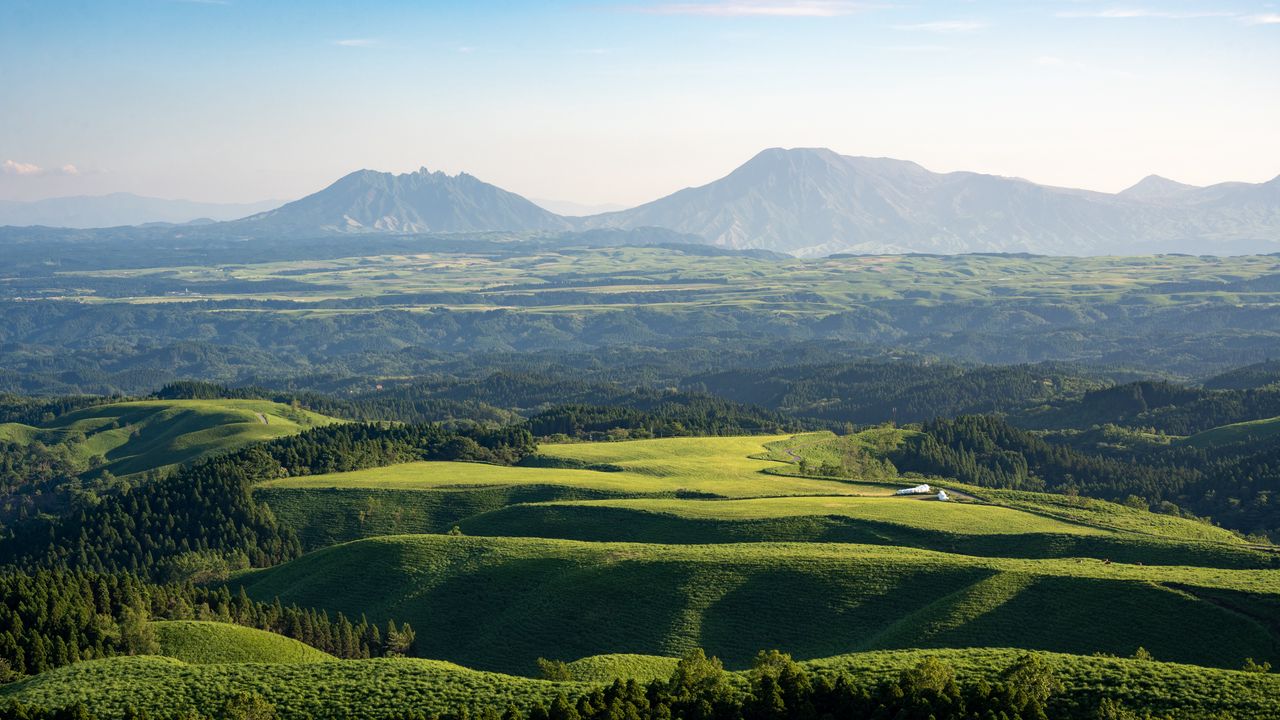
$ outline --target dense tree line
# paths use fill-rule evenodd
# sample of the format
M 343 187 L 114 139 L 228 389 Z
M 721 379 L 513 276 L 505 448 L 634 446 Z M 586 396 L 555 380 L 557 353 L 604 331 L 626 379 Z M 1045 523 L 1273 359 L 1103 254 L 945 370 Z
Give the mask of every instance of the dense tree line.
M 1035 654 L 1024 655 L 992 681 L 960 682 L 951 665 L 929 658 L 889 679 L 871 685 L 846 673 L 812 673 L 779 652 L 760 653 L 745 685 L 732 684 L 719 662 L 695 650 L 681 659 L 670 679 L 643 683 L 619 680 L 573 697 L 561 692 L 549 704 L 535 703 L 530 709 L 470 705 L 443 715 L 428 714 L 409 707 L 390 717 L 396 720 L 696 720 L 1159 720 L 1149 713 L 1139 715 L 1104 697 L 1086 708 L 1061 701 L 1062 685 L 1049 665 Z M 276 709 L 266 698 L 251 692 L 229 693 L 220 706 L 181 716 L 192 720 L 252 718 L 266 720 L 277 717 Z M 53 712 L 12 704 L 0 707 L 2 720 L 97 720 L 92 709 L 76 704 Z M 130 720 L 143 720 L 151 717 L 135 709 L 125 715 Z
M 1020 425 L 1043 428 L 1082 428 L 1109 423 L 1135 428 L 1144 428 L 1171 435 L 1189 435 L 1223 425 L 1280 416 L 1280 385 L 1232 389 L 1203 389 L 1167 382 L 1142 381 L 1113 386 L 1088 392 L 1078 399 L 1059 402 L 1046 411 L 1015 414 L 1013 419 Z
M 1241 442 L 1208 449 L 1185 445 L 1118 446 L 1088 450 L 1076 448 L 1059 438 L 1027 432 L 995 416 L 967 416 L 923 423 L 921 434 L 913 436 L 890 456 L 898 469 L 938 475 L 981 486 L 1072 493 L 1135 504 L 1161 512 L 1209 517 L 1223 526 L 1246 533 L 1280 538 L 1280 448 L 1273 443 Z
M 1073 398 L 1109 383 L 1109 375 L 1081 367 L 1059 363 L 1001 366 L 974 366 L 907 360 L 899 361 L 852 362 L 761 368 L 745 368 L 692 376 L 684 381 L 685 387 L 712 393 L 740 402 L 752 403 L 794 414 L 834 421 L 870 424 L 884 421 L 913 422 L 957 415 L 1000 412 L 1014 413 L 1062 398 Z
M 534 415 L 528 422 L 529 429 L 535 436 L 544 437 L 560 435 L 589 440 L 628 439 L 657 437 L 771 434 L 803 429 L 805 425 L 782 414 L 703 396 L 681 396 L 654 404 L 650 409 L 620 406 L 572 405 L 558 406 Z
M 344 659 L 413 654 L 415 635 L 411 627 L 390 621 L 383 629 L 362 619 L 354 623 L 340 613 L 333 619 L 325 611 L 253 601 L 242 592 L 232 595 L 225 586 L 207 587 L 187 583 L 155 584 L 128 573 L 107 574 L 43 570 L 32 573 L 0 572 L 0 682 L 7 682 L 18 676 L 36 674 L 77 661 L 128 654 L 152 654 L 159 650 L 149 620 L 210 620 L 237 624 L 285 635 Z
M 93 570 L 119 570 L 157 574 L 215 573 L 242 566 L 269 566 L 295 557 L 302 551 L 294 533 L 278 524 L 268 508 L 251 497 L 253 483 L 281 476 L 345 471 L 417 460 L 463 460 L 512 463 L 533 452 L 536 447 L 528 430 L 521 428 L 470 428 L 454 432 L 435 425 L 394 425 L 350 423 L 321 427 L 202 461 L 171 475 L 104 496 L 100 503 L 51 518 L 34 518 L 11 527 L 9 536 L 0 541 L 0 562 L 26 567 L 71 567 Z

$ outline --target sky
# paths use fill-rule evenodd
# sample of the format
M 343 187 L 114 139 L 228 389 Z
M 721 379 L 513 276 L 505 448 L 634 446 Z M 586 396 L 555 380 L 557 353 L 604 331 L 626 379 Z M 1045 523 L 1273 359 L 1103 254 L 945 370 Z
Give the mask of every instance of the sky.
M 1232 180 L 1262 183 L 1280 174 L 1280 4 L 1267 0 L 949 0 L 657 0 L 505 2 L 270 0 L 0 0 L 0 201 L 116 191 L 221 203 L 300 198 L 357 169 L 464 171 L 527 197 L 595 204 L 633 205 L 719 178 L 766 147 L 828 147 L 840 153 L 914 160 L 934 171 L 971 170 L 1114 193 L 1152 173 L 1199 185 Z

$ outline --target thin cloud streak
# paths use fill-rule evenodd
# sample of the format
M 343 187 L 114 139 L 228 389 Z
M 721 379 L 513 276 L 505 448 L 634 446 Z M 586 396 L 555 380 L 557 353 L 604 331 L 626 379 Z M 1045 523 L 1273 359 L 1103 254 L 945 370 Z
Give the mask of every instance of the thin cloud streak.
M 57 168 L 47 169 L 35 164 L 6 159 L 0 167 L 0 171 L 7 175 L 30 177 L 50 175 L 75 176 L 81 175 L 79 168 L 73 164 L 65 164 Z
M 1096 11 L 1065 11 L 1056 13 L 1056 17 L 1062 18 L 1091 19 L 1167 19 L 1172 20 L 1214 18 L 1227 18 L 1238 17 L 1238 13 L 1219 11 L 1169 11 L 1144 8 L 1110 8 Z
M 687 15 L 721 17 L 834 17 L 852 15 L 874 7 L 863 3 L 838 0 L 719 0 L 714 2 L 670 3 L 651 6 L 634 6 L 628 9 L 634 12 L 663 15 Z
M 379 43 L 377 40 L 365 38 L 353 38 L 349 39 L 343 39 L 335 40 L 333 44 L 343 47 L 370 47 L 375 46 Z
M 972 32 L 986 28 L 987 24 L 983 22 L 973 21 L 937 21 L 921 23 L 898 25 L 891 26 L 894 30 L 927 32 L 939 34 L 950 34 Z

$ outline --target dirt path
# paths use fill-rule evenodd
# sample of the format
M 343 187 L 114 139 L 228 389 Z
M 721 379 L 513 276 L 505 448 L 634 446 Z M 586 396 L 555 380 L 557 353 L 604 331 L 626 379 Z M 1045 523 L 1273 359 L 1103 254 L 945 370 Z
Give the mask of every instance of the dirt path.
M 269 424 L 268 417 L 264 414 L 259 412 L 255 412 L 256 417 L 261 423 L 265 425 Z

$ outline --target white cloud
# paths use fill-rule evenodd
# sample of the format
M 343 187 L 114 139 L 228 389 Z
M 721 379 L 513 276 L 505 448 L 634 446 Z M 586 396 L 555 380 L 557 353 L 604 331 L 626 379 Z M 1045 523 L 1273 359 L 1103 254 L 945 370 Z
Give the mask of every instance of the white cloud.
M 66 164 L 57 168 L 47 169 L 35 164 L 16 161 L 8 158 L 1 166 L 3 173 L 8 175 L 29 176 L 57 175 L 70 176 L 77 176 L 82 174 L 79 168 L 73 164 Z
M 11 159 L 6 159 L 3 164 L 3 170 L 4 174 L 27 176 L 39 175 L 43 173 L 43 169 L 35 164 L 19 162 Z
M 895 30 L 928 32 L 942 34 L 950 34 L 976 31 L 987 27 L 986 23 L 975 21 L 936 21 L 930 22 L 892 26 Z
M 1171 20 L 1210 18 L 1224 18 L 1237 17 L 1238 13 L 1219 11 L 1170 11 L 1145 8 L 1129 8 L 1118 7 L 1092 11 L 1066 11 L 1057 13 L 1056 16 L 1062 18 L 1121 19 L 1173 19 Z
M 351 38 L 349 39 L 343 39 L 335 40 L 333 44 L 344 47 L 371 47 L 378 44 L 378 40 L 367 38 Z
M 873 7 L 864 3 L 844 0 L 714 0 L 710 2 L 670 3 L 630 8 L 638 12 L 668 15 L 690 15 L 728 17 L 749 16 L 784 17 L 833 17 L 850 15 Z
M 1280 14 L 1276 13 L 1261 14 L 1243 17 L 1245 23 L 1252 25 L 1265 25 L 1280 24 Z

